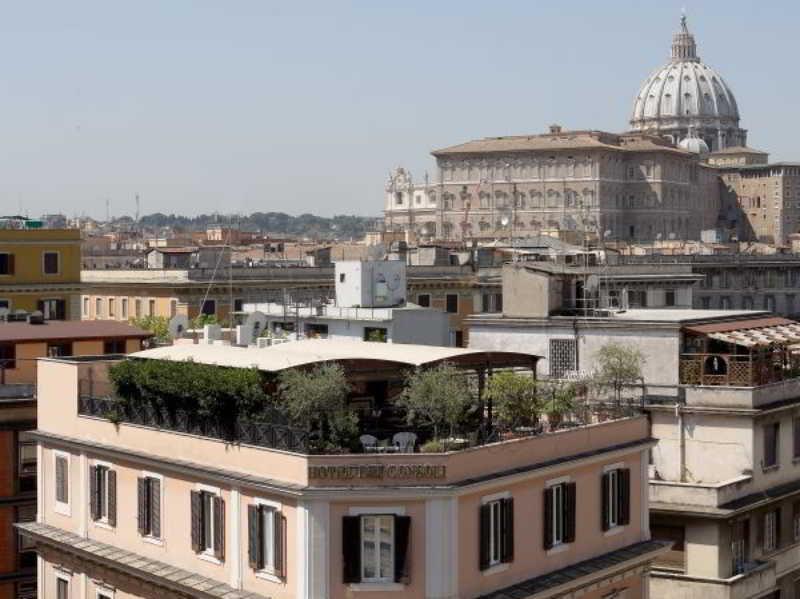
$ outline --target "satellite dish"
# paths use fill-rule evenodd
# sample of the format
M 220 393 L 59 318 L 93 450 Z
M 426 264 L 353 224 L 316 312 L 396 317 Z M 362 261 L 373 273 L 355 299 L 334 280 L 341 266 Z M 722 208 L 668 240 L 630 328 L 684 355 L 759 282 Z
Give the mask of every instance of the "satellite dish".
M 384 244 L 380 243 L 368 247 L 366 252 L 368 260 L 373 261 L 378 261 L 383 260 L 386 256 L 386 248 Z
M 189 318 L 185 315 L 177 315 L 170 319 L 168 326 L 168 330 L 170 338 L 175 339 L 182 338 L 185 333 L 189 328 Z

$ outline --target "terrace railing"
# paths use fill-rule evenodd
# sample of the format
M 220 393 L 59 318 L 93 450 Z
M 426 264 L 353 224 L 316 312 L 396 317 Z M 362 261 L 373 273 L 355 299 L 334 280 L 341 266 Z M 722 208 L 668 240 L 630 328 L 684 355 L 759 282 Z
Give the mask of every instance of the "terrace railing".
M 746 387 L 753 387 L 778 382 L 788 377 L 780 361 L 762 358 L 756 359 L 748 355 L 736 354 L 702 353 L 687 353 L 680 356 L 680 383 L 686 385 L 731 386 Z
M 272 449 L 308 453 L 310 437 L 309 433 L 289 426 L 281 422 L 276 418 L 271 421 L 252 421 L 240 419 L 231 422 L 205 415 L 201 416 L 182 410 L 170 410 L 163 408 L 157 408 L 144 402 L 131 406 L 122 406 L 112 398 L 104 398 L 81 395 L 78 400 L 78 414 L 119 422 L 217 439 L 232 443 L 239 443 Z

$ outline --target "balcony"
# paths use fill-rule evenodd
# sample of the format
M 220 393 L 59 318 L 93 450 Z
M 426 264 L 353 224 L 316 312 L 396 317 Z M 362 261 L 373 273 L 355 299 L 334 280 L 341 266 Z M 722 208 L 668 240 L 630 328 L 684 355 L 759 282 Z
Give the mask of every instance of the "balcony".
M 685 385 L 692 385 L 738 387 L 755 387 L 782 381 L 796 375 L 795 369 L 787 369 L 780 357 L 770 354 L 765 357 L 755 357 L 751 354 L 693 353 L 681 354 L 680 363 L 680 384 Z
M 752 597 L 757 597 L 776 589 L 777 576 L 775 564 L 771 562 L 754 562 L 749 569 L 744 572 L 725 579 L 701 577 L 675 573 L 653 569 L 650 574 L 650 594 L 654 597 L 674 598 L 731 599 L 748 599 Z
M 735 478 L 717 483 L 691 483 L 655 480 L 650 480 L 649 490 L 650 502 L 656 505 L 661 504 L 689 506 L 701 509 L 717 508 L 748 493 L 752 479 L 751 475 L 743 475 Z

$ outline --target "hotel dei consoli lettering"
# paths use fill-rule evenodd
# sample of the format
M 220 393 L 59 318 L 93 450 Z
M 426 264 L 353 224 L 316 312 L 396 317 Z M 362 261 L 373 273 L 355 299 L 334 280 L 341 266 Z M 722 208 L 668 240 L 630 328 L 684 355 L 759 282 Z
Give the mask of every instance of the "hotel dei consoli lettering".
M 370 480 L 437 480 L 446 478 L 446 466 L 441 464 L 347 464 L 343 465 L 324 465 L 308 467 L 308 478 L 318 480 L 348 481 L 361 479 Z

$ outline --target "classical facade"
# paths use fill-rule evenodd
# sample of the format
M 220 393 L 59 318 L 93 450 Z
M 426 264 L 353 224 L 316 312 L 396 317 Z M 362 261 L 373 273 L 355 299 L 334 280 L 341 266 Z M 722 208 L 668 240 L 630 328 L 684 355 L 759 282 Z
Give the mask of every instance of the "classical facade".
M 660 137 L 641 133 L 617 134 L 600 131 L 566 131 L 553 125 L 548 134 L 486 138 L 435 151 L 439 173 L 438 181 L 416 185 L 409 171 L 396 169 L 386 185 L 385 224 L 390 230 L 411 229 L 422 239 L 468 240 L 508 238 L 541 234 L 561 236 L 573 240 L 615 240 L 698 239 L 702 229 L 715 227 L 718 213 L 718 187 L 716 170 L 700 162 L 697 154 L 677 147 Z

